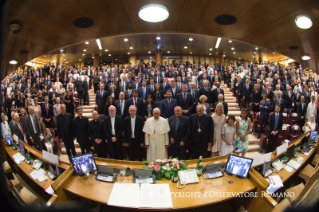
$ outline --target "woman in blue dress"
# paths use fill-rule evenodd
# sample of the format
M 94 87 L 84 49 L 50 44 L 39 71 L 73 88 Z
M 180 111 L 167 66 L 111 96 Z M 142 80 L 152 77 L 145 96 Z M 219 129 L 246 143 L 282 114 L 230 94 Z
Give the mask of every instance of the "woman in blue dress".
M 248 135 L 251 131 L 251 122 L 250 118 L 247 117 L 247 111 L 246 109 L 242 109 L 240 118 L 236 120 L 236 139 L 234 147 L 236 153 L 239 154 L 244 157 L 246 152 L 248 151 L 249 140 Z

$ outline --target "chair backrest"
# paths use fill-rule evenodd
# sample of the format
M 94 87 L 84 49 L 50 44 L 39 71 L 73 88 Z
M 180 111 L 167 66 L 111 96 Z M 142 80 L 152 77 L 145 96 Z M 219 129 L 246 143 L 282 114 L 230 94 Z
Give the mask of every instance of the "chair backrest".
M 251 103 L 253 102 L 249 103 L 249 111 L 252 111 L 253 109 L 253 103 Z
M 291 119 L 296 120 L 298 119 L 298 113 L 292 113 L 291 115 Z
M 260 113 L 259 111 L 256 115 L 255 120 L 258 120 L 259 122 L 260 117 Z
M 298 124 L 294 124 L 291 128 L 291 134 L 295 135 L 299 135 L 301 130 L 300 126 Z
M 290 115 L 286 113 L 286 116 L 283 117 L 283 123 L 287 124 L 290 123 Z M 284 112 L 283 116 L 285 114 Z
M 283 126 L 282 127 L 282 128 L 279 134 L 281 136 L 282 136 L 283 139 L 288 139 L 288 137 L 290 130 L 290 126 L 285 125 Z
M 269 126 L 266 126 L 264 132 L 265 130 L 265 134 L 268 135 Z

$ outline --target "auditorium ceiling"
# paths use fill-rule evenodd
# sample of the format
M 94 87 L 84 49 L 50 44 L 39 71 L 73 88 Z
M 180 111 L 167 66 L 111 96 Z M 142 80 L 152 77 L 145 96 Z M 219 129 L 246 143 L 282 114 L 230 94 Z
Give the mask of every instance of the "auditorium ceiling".
M 148 55 L 149 50 L 154 57 L 154 50 L 160 43 L 164 55 L 190 54 L 217 56 L 216 52 L 223 52 L 227 57 L 237 59 L 253 60 L 255 46 L 259 48 L 256 53 L 264 60 L 275 60 L 286 56 L 299 62 L 305 67 L 309 67 L 316 71 L 319 66 L 319 0 L 244 0 L 173 0 L 83 0 L 79 1 L 75 0 L 60 1 L 50 0 L 30 0 L 26 1 L 16 0 L 9 0 L 7 4 L 4 37 L 4 45 L 1 72 L 2 77 L 26 62 L 35 58 L 50 55 L 52 60 L 61 61 L 65 59 L 72 62 L 89 59 L 94 54 L 99 54 L 103 57 L 111 53 L 111 57 L 124 56 L 129 52 L 133 55 Z M 157 23 L 146 22 L 139 18 L 138 13 L 141 7 L 150 3 L 156 3 L 165 6 L 169 11 L 169 16 L 165 21 Z M 298 15 L 307 15 L 314 23 L 310 29 L 301 29 L 296 26 L 295 19 Z M 215 18 L 222 14 L 230 14 L 236 17 L 237 21 L 230 25 L 220 25 L 215 22 Z M 88 17 L 94 21 L 93 26 L 85 28 L 77 28 L 72 22 L 81 17 Z M 17 20 L 22 26 L 20 32 L 13 34 L 8 33 L 9 24 Z M 301 56 L 306 54 L 311 56 L 310 60 L 305 61 L 301 60 Z M 95 39 L 101 39 L 102 50 L 98 49 Z M 219 48 L 215 48 L 217 37 L 222 38 Z M 19 64 L 13 65 L 9 64 L 9 60 L 17 60 Z M 295 45 L 299 49 L 292 50 L 288 48 Z M 122 41 L 125 37 L 129 39 L 126 43 Z M 160 36 L 162 40 L 156 40 L 156 36 Z M 83 57 L 83 49 L 86 49 L 85 55 Z M 191 36 L 194 41 L 188 41 Z M 26 49 L 28 53 L 21 51 Z M 90 44 L 85 44 L 86 40 Z M 235 48 L 234 52 L 231 47 Z

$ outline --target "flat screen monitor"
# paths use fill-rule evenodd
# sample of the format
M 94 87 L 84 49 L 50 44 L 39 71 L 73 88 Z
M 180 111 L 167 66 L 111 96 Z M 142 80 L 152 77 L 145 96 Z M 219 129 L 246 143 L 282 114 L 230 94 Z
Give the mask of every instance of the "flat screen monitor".
M 71 158 L 71 161 L 75 171 L 75 174 L 80 176 L 84 175 L 87 171 L 90 173 L 94 173 L 97 169 L 94 158 L 91 152 L 87 154 L 82 155 L 78 156 L 75 156 Z
M 227 162 L 225 171 L 226 173 L 235 175 L 241 177 L 246 178 L 253 161 L 253 159 L 249 158 L 242 157 L 235 155 L 230 154 Z
M 288 147 L 286 155 L 287 155 L 287 159 L 289 160 L 294 157 L 295 149 L 296 147 L 294 143 L 293 145 L 292 145 L 289 147 Z
M 11 135 L 7 135 L 5 136 L 6 142 L 6 144 L 9 146 L 13 145 L 13 140 Z
M 318 135 L 318 131 L 311 131 L 310 136 L 310 141 L 315 142 L 317 142 Z
M 19 142 L 20 153 L 24 156 L 26 156 L 25 147 L 23 143 Z

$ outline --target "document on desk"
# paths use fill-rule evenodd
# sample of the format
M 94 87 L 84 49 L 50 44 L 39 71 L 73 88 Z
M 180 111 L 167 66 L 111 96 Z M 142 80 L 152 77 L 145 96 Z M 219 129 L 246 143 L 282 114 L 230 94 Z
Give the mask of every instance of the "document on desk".
M 14 155 L 13 156 L 14 159 L 17 164 L 19 164 L 25 160 L 25 158 L 22 154 L 18 152 L 19 153 L 17 153 Z
M 271 159 L 271 155 L 272 153 L 271 152 L 266 154 L 255 156 L 256 157 L 251 157 L 253 160 L 252 166 L 256 166 L 264 163 L 265 162 L 269 162 Z
M 143 208 L 173 208 L 172 203 L 169 185 L 167 184 L 144 184 L 138 185 L 140 184 L 120 183 L 115 183 L 108 201 L 108 205 L 116 206 L 120 207 Z
M 286 151 L 288 147 L 288 143 L 283 143 L 283 144 L 277 147 L 276 151 L 276 155 L 280 155 L 282 153 L 286 152 Z
M 39 177 L 44 175 L 44 173 L 45 173 L 43 169 L 38 169 L 40 170 L 34 170 L 34 171 L 30 173 L 30 176 L 35 180 L 39 178 Z
M 291 159 L 287 164 L 288 165 L 293 168 L 297 170 L 300 166 L 302 164 L 300 163 L 299 163 Z

